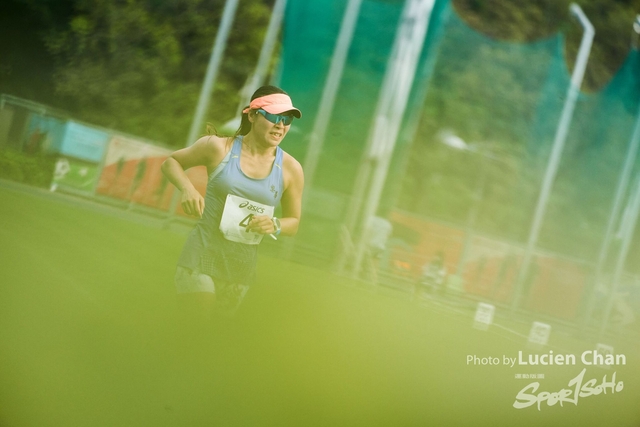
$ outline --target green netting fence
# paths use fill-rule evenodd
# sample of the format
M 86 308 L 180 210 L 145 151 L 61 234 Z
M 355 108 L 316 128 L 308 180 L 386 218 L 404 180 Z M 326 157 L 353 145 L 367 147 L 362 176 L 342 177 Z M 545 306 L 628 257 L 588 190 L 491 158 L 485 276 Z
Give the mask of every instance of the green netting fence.
M 520 262 L 549 155 L 567 93 L 574 58 L 565 57 L 565 37 L 560 33 L 526 44 L 489 38 L 470 27 L 448 1 L 436 1 L 383 197 L 383 204 L 394 207 L 390 217 L 396 228 L 382 268 L 409 286 L 435 254 L 443 251 L 448 274 L 463 280 L 466 293 L 508 304 Z M 551 315 L 573 318 L 580 312 L 602 241 L 618 181 L 637 116 L 640 97 L 639 52 L 633 50 L 609 84 L 597 93 L 580 93 L 539 240 L 524 307 L 549 311 Z M 313 185 L 306 190 L 310 199 L 294 254 L 301 256 L 309 249 L 306 261 L 326 266 L 341 252 L 341 228 L 350 200 L 401 15 L 404 1 L 363 1 Z M 306 114 L 283 147 L 296 157 L 303 160 L 346 4 L 336 0 L 292 0 L 287 5 L 279 81 Z M 545 303 L 562 294 L 566 302 L 564 309 Z M 457 148 L 452 147 L 451 140 L 465 141 Z

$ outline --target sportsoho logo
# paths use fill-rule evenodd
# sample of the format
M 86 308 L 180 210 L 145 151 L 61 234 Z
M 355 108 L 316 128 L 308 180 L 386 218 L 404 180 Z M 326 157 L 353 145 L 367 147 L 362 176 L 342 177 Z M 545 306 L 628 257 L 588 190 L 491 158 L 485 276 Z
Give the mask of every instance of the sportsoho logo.
M 241 208 L 245 208 L 250 211 L 260 214 L 264 213 L 264 208 L 257 206 L 256 206 L 252 204 L 247 201 L 245 201 L 238 206 Z

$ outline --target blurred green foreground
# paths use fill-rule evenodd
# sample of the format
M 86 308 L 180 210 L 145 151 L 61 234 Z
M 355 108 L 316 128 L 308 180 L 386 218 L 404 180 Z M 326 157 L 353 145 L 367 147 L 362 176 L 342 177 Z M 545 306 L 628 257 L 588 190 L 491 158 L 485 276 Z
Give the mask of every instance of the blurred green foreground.
M 173 269 L 186 235 L 131 221 L 69 199 L 56 199 L 44 192 L 29 194 L 0 187 L 0 378 L 0 426 L 492 426 L 551 426 L 577 425 L 638 426 L 639 420 L 640 377 L 638 351 L 620 345 L 615 352 L 627 354 L 627 365 L 610 369 L 588 368 L 586 378 L 610 377 L 614 370 L 625 385 L 623 392 L 584 398 L 578 404 L 517 410 L 512 407 L 516 394 L 531 381 L 513 377 L 520 373 L 544 373 L 541 390 L 558 391 L 580 372 L 583 366 L 528 368 L 466 365 L 467 354 L 489 357 L 517 356 L 518 350 L 528 351 L 523 338 L 490 331 L 484 332 L 471 328 L 472 313 L 456 314 L 377 292 L 322 272 L 262 255 L 256 284 L 235 317 L 193 327 L 183 322 L 172 284 Z M 577 355 L 586 348 L 576 340 L 557 337 L 565 345 L 572 341 Z

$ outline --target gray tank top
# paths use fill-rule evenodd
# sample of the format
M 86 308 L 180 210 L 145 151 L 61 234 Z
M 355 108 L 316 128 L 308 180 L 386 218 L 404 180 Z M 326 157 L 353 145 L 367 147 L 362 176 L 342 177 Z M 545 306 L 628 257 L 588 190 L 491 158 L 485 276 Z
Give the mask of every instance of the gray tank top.
M 224 159 L 209 176 L 206 192 L 204 213 L 187 240 L 177 265 L 210 275 L 215 279 L 238 283 L 245 283 L 254 275 L 257 245 L 249 245 L 226 240 L 218 229 L 227 194 L 232 194 L 264 204 L 277 207 L 280 202 L 284 187 L 282 170 L 283 152 L 280 147 L 276 147 L 276 155 L 270 174 L 265 178 L 257 179 L 246 176 L 240 166 L 240 160 L 242 145 L 242 136 L 238 136 L 234 141 L 230 150 Z

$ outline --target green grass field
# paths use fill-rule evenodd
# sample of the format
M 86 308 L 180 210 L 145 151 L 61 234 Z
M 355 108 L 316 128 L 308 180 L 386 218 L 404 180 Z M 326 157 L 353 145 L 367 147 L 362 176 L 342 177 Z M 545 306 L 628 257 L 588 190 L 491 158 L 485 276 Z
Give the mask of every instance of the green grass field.
M 319 270 L 261 256 L 257 282 L 235 317 L 193 327 L 183 321 L 172 283 L 174 265 L 187 235 L 134 221 L 64 198 L 0 187 L 0 427 L 32 426 L 428 426 L 640 426 L 640 360 L 636 346 L 616 342 L 616 352 L 626 354 L 628 364 L 607 369 L 588 367 L 585 379 L 615 375 L 625 384 L 622 392 L 582 398 L 579 403 L 518 409 L 512 407 L 517 392 L 534 380 L 516 379 L 515 374 L 544 373 L 540 390 L 559 391 L 585 366 L 519 367 L 466 365 L 466 355 L 516 357 L 518 350 L 530 353 L 523 338 L 493 329 L 484 332 L 471 328 L 472 312 L 450 312 L 431 304 L 416 304 L 403 297 L 369 290 Z M 552 335 L 554 341 L 580 353 L 590 347 L 573 337 Z

